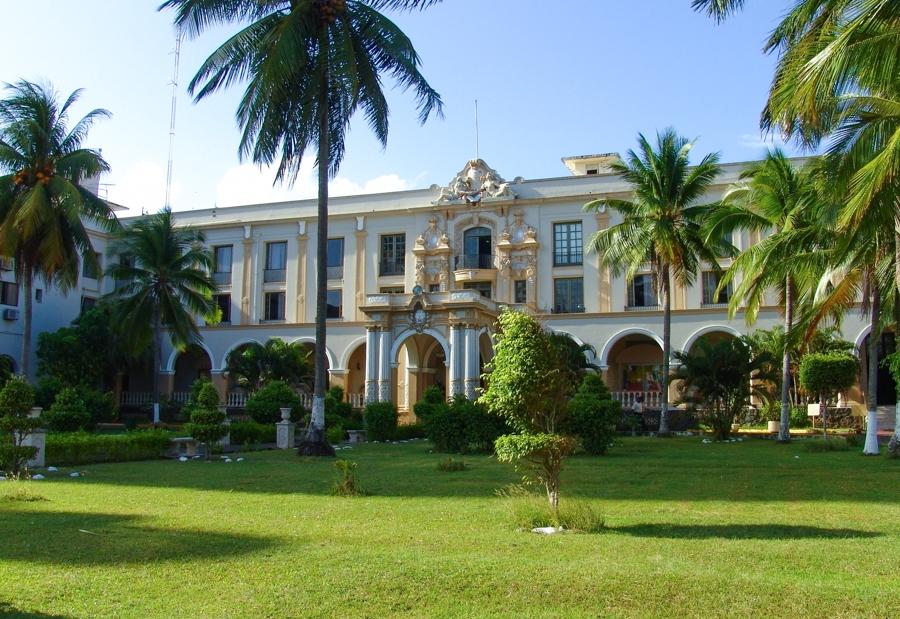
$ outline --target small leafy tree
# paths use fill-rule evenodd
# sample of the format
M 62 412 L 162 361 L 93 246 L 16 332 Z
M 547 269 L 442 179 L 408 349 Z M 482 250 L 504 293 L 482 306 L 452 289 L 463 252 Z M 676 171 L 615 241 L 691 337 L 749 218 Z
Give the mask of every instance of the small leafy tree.
M 391 402 L 372 402 L 367 405 L 364 412 L 364 419 L 368 439 L 376 441 L 385 441 L 394 437 L 397 431 L 398 419 L 398 414 L 396 406 Z
M 690 351 L 676 353 L 675 358 L 681 365 L 671 376 L 680 382 L 681 401 L 698 408 L 700 417 L 711 425 L 716 440 L 724 440 L 728 438 L 735 419 L 750 402 L 752 395 L 765 400 L 772 395 L 763 383 L 777 379 L 777 373 L 773 363 L 774 358 L 765 352 L 756 352 L 746 338 L 730 338 L 715 342 L 701 339 L 694 344 Z
M 44 413 L 43 420 L 49 430 L 57 432 L 74 432 L 92 429 L 92 420 L 91 415 L 79 393 L 75 388 L 67 387 L 59 392 L 49 410 Z
M 280 408 L 292 408 L 291 420 L 296 422 L 302 418 L 304 411 L 300 398 L 294 390 L 285 382 L 276 380 L 268 383 L 249 397 L 245 406 L 245 411 L 256 423 L 271 424 L 277 423 L 281 419 Z
M 219 408 L 220 401 L 218 393 L 214 385 L 209 380 L 201 379 L 194 383 L 202 381 L 196 401 L 191 408 L 190 415 L 190 422 L 184 427 L 194 439 L 206 445 L 206 457 L 209 458 L 211 453 L 213 444 L 224 437 L 229 432 L 226 423 L 226 413 Z
M 847 390 L 856 383 L 859 370 L 859 362 L 853 355 L 842 353 L 811 353 L 804 357 L 800 366 L 800 381 L 803 388 L 809 393 L 818 395 L 820 404 L 820 414 L 823 425 L 823 436 L 827 437 L 827 400 Z
M 26 437 L 40 425 L 40 419 L 29 416 L 34 400 L 34 392 L 23 376 L 13 376 L 0 391 L 0 470 L 15 478 L 27 472 L 27 461 L 36 454 L 36 448 L 23 444 Z
M 576 443 L 575 438 L 561 433 L 567 421 L 568 413 L 567 399 L 572 389 L 569 373 L 549 336 L 535 319 L 523 313 L 504 309 L 499 318 L 499 329 L 495 344 L 495 355 L 488 368 L 489 378 L 488 385 L 479 400 L 489 411 L 504 418 L 515 433 L 500 436 L 494 444 L 498 460 L 525 465 L 545 488 L 554 517 L 558 516 L 560 477 L 564 459 L 571 454 Z
M 578 389 L 569 404 L 570 425 L 573 432 L 580 440 L 584 450 L 591 454 L 604 455 L 614 441 L 617 424 L 621 418 L 621 403 L 613 400 L 607 387 L 600 376 L 587 374 L 582 379 Z

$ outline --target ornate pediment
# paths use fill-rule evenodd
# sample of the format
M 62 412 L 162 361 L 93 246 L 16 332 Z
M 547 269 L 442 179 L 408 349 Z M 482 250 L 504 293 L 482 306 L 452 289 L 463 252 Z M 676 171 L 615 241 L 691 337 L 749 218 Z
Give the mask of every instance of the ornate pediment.
M 513 222 L 505 227 L 501 234 L 499 244 L 502 245 L 522 245 L 533 244 L 537 242 L 537 234 L 535 228 L 524 221 L 524 213 L 520 208 L 513 213 Z
M 438 217 L 432 215 L 429 219 L 429 224 L 425 231 L 416 238 L 414 246 L 414 252 L 424 252 L 429 253 L 444 249 L 449 249 L 450 245 L 450 240 L 445 231 L 440 227 Z
M 434 204 L 463 203 L 478 204 L 485 200 L 511 200 L 517 197 L 510 187 L 511 183 L 504 180 L 495 170 L 491 168 L 481 159 L 473 159 L 454 177 L 446 187 L 441 188 L 440 193 Z

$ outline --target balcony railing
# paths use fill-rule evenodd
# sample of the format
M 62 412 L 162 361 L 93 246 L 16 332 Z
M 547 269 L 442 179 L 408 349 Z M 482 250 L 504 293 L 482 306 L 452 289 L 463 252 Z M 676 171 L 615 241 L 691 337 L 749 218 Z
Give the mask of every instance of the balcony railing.
M 282 283 L 286 281 L 286 269 L 265 269 L 264 272 L 264 283 Z
M 357 393 L 348 394 L 348 398 L 349 402 L 354 409 L 360 409 L 365 408 L 365 394 Z
M 344 269 L 343 265 L 337 266 L 327 266 L 327 279 L 331 280 L 338 279 L 343 279 L 343 275 Z
M 465 255 L 456 256 L 455 265 L 455 270 L 466 269 L 490 269 L 494 268 L 494 260 L 492 254 L 463 254 Z
M 231 270 L 227 272 L 216 272 L 212 273 L 212 279 L 215 284 L 220 286 L 224 286 L 231 285 L 232 281 L 232 275 Z
M 658 304 L 652 305 L 634 305 L 630 304 L 625 307 L 625 311 L 657 311 L 661 309 Z
M 401 258 L 395 259 L 381 260 L 380 264 L 379 273 L 380 276 L 388 276 L 403 275 L 405 272 L 405 259 Z
M 662 393 L 659 391 L 615 391 L 611 393 L 612 398 L 620 402 L 623 408 L 634 410 L 636 404 L 640 401 L 640 405 L 644 410 L 649 409 L 657 409 L 661 407 L 662 399 Z

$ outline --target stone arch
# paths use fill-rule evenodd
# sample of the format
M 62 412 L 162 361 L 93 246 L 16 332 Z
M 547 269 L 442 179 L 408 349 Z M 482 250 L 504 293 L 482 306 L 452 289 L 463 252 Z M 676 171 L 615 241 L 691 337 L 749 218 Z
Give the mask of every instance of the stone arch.
M 177 360 L 180 355 L 187 351 L 187 347 L 184 351 L 174 348 L 170 354 L 165 367 L 165 372 L 170 373 L 175 372 L 175 365 Z M 194 346 L 205 351 L 209 359 L 211 367 L 211 371 L 219 371 L 220 368 L 215 368 L 215 357 L 207 345 L 202 340 L 188 346 L 188 348 Z M 224 364 L 219 367 L 223 368 Z
M 584 340 L 570 332 L 550 328 L 551 333 L 569 336 L 574 342 L 580 346 L 588 345 L 591 349 L 584 351 L 584 356 L 589 364 L 593 364 L 597 362 L 597 355 L 596 348 L 591 344 L 584 341 Z
M 175 393 L 184 393 L 190 391 L 195 381 L 201 378 L 210 378 L 213 370 L 214 359 L 207 347 L 198 343 L 189 345 L 182 351 L 176 351 L 171 367 L 172 381 L 172 387 Z
M 363 336 L 352 341 L 345 349 L 340 361 L 340 365 L 335 367 L 335 369 L 349 369 L 349 360 L 360 346 L 364 346 L 367 342 L 367 338 Z
M 262 345 L 258 340 L 248 338 L 237 341 L 227 348 L 222 356 L 221 363 L 219 367 L 222 372 L 227 368 L 227 360 L 228 356 L 232 351 L 249 344 L 255 344 Z
M 398 362 L 398 355 L 401 347 L 405 340 L 421 333 L 410 328 L 403 332 L 394 340 L 390 353 L 390 361 L 394 367 Z M 445 359 L 450 359 L 450 348 L 449 343 L 441 332 L 432 328 L 422 330 L 421 334 L 429 335 L 433 337 L 441 346 L 445 355 Z
M 288 343 L 293 343 L 298 342 L 311 344 L 314 348 L 316 345 L 316 341 L 315 337 L 309 336 L 302 336 L 291 339 L 282 338 Z M 328 363 L 329 369 L 338 369 L 337 359 L 332 351 L 325 345 L 325 351 Z
M 464 235 L 466 231 L 473 228 L 482 227 L 488 228 L 491 232 L 491 236 L 494 249 L 499 239 L 500 221 L 498 217 L 488 213 L 472 213 L 458 219 L 454 224 L 453 229 L 453 248 L 455 255 L 462 255 L 464 248 Z
M 655 341 L 663 351 L 664 347 L 663 339 L 654 332 L 640 327 L 630 327 L 622 330 L 611 336 L 602 349 L 598 359 L 600 367 L 604 368 L 608 366 L 608 357 L 614 345 L 619 341 L 629 335 L 643 335 Z
M 861 358 L 861 355 L 863 351 L 863 347 L 867 338 L 871 331 L 872 326 L 870 322 L 859 332 L 854 341 L 854 353 L 857 358 Z
M 725 325 L 719 325 L 715 324 L 705 326 L 697 330 L 688 337 L 681 349 L 685 353 L 690 351 L 691 347 L 701 338 L 706 335 L 713 333 L 724 333 L 737 338 L 743 337 L 741 333 L 732 327 Z

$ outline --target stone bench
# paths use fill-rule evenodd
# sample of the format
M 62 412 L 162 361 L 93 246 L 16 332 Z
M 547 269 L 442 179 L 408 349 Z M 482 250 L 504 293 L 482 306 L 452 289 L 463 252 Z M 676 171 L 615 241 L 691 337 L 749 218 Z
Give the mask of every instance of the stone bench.
M 353 443 L 362 443 L 366 441 L 366 431 L 362 430 L 347 430 L 348 442 Z
M 171 457 L 191 457 L 205 454 L 201 443 L 192 437 L 178 437 L 170 439 L 170 447 L 167 455 Z

